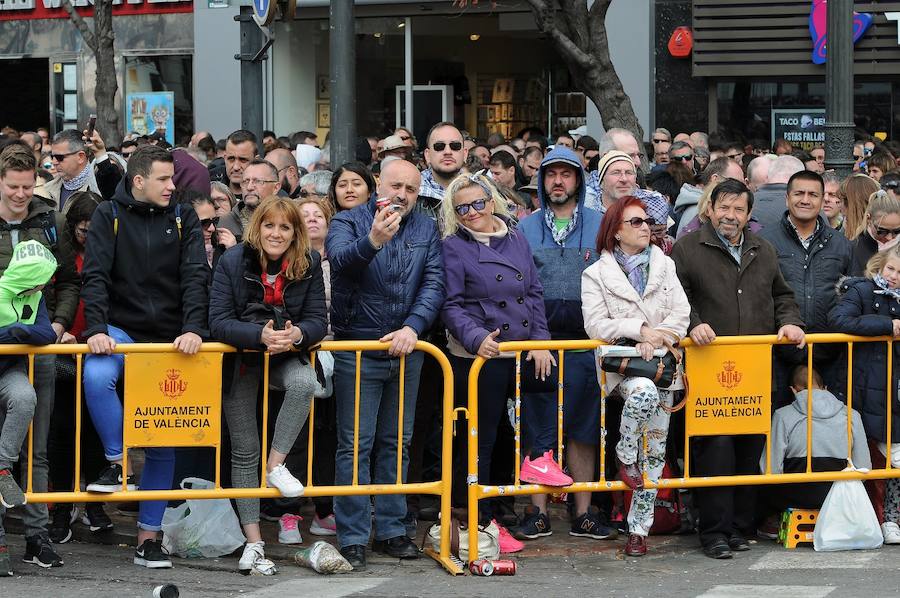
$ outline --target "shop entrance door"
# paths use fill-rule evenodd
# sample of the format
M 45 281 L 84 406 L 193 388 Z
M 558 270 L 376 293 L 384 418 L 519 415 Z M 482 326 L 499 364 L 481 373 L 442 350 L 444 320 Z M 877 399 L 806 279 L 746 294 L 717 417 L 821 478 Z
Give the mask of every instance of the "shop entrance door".
M 13 88 L 0 95 L 0 112 L 3 116 L 2 126 L 10 126 L 22 132 L 35 130 L 40 127 L 49 127 L 50 103 L 50 87 L 48 58 L 25 58 L 23 59 L 0 59 L 0 72 L 3 72 L 4 80 L 13 84 Z

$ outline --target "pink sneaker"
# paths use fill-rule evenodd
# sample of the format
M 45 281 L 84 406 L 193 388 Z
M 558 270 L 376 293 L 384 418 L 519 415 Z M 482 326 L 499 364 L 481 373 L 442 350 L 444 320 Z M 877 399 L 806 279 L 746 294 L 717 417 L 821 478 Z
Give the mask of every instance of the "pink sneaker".
M 298 524 L 303 520 L 301 516 L 287 513 L 279 519 L 279 530 L 278 537 L 279 543 L 289 545 L 302 543 L 302 539 Z
M 533 461 L 526 456 L 520 468 L 520 480 L 529 483 L 557 487 L 569 486 L 573 483 L 573 479 L 562 471 L 554 459 L 552 450 L 549 450 L 540 457 Z
M 524 543 L 514 538 L 505 527 L 493 520 L 492 522 L 499 528 L 499 545 L 501 553 L 509 554 L 521 551 L 524 547 Z

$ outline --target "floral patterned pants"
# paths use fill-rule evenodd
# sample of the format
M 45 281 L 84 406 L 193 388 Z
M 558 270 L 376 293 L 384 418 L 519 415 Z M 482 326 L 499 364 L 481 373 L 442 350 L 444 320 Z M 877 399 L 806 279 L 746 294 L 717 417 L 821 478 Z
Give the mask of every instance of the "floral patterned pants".
M 616 447 L 617 457 L 625 464 L 638 463 L 640 469 L 652 481 L 658 480 L 664 468 L 669 419 L 670 414 L 664 407 L 671 407 L 673 399 L 672 392 L 658 389 L 650 379 L 638 377 L 625 378 L 619 385 L 618 389 L 624 400 L 620 429 L 621 438 Z M 653 523 L 655 503 L 657 489 L 645 489 L 633 492 L 627 520 L 630 533 L 647 536 Z M 643 450 L 643 435 L 647 438 L 646 450 Z
M 900 479 L 893 478 L 886 480 L 885 486 L 884 509 L 884 521 L 889 522 L 900 523 Z

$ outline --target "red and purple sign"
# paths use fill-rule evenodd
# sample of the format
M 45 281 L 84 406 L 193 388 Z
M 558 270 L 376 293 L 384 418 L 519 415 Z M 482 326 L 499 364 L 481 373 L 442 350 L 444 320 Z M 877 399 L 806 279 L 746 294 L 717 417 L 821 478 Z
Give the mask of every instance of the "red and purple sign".
M 60 0 L 0 0 L 0 21 L 7 20 L 68 18 L 68 13 L 62 8 Z M 119 16 L 149 14 L 182 13 L 193 11 L 193 2 L 189 0 L 113 0 L 113 16 Z M 93 13 L 93 0 L 71 0 L 71 3 L 78 13 L 85 17 L 91 17 Z
M 809 20 L 809 27 L 814 46 L 812 54 L 812 63 L 817 64 L 824 64 L 827 58 L 826 53 L 827 47 L 827 0 L 813 0 Z M 855 44 L 872 24 L 873 18 L 871 14 L 854 12 L 853 27 L 853 43 Z

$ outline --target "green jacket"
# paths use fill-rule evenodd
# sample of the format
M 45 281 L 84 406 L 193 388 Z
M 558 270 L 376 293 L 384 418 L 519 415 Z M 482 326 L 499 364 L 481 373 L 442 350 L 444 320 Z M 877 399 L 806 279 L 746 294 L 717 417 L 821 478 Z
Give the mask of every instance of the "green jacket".
M 57 269 L 55 275 L 44 289 L 44 295 L 51 321 L 60 323 L 67 329 L 71 326 L 79 301 L 81 282 L 75 263 L 75 252 L 70 236 L 65 234 L 65 218 L 40 198 L 34 198 L 30 204 L 28 214 L 19 225 L 10 225 L 0 217 L 0 274 L 7 269 L 13 256 L 13 248 L 11 232 L 13 227 L 18 229 L 18 242 L 34 240 L 51 250 L 57 262 Z
M 46 284 L 57 270 L 57 262 L 51 251 L 34 239 L 17 244 L 9 265 L 0 278 L 0 328 L 16 323 L 34 324 L 42 296 L 41 291 L 24 294 L 38 286 Z

